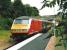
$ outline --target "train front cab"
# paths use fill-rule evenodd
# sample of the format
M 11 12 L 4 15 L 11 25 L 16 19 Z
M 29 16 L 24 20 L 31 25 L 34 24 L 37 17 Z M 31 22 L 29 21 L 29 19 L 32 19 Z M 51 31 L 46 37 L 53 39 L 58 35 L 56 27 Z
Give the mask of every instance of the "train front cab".
M 31 21 L 31 19 L 15 19 L 12 25 L 11 30 L 12 36 L 10 36 L 14 39 L 23 39 L 25 36 L 26 38 L 29 32 Z
M 37 32 L 40 32 L 42 29 L 42 22 L 37 20 L 35 20 L 31 18 L 32 19 L 15 19 L 13 23 L 11 28 L 12 38 L 16 40 L 17 39 L 23 39 L 32 35 Z

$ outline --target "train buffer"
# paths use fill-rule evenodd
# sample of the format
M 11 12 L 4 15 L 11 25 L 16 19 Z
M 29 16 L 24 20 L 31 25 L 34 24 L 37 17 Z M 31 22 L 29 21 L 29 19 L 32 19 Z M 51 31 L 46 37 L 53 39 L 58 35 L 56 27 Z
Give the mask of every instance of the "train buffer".
M 45 39 L 49 34 L 50 33 L 41 34 L 43 33 L 39 33 L 35 35 L 19 43 L 5 50 L 45 50 L 46 47 L 48 43 L 50 38 L 46 39 Z

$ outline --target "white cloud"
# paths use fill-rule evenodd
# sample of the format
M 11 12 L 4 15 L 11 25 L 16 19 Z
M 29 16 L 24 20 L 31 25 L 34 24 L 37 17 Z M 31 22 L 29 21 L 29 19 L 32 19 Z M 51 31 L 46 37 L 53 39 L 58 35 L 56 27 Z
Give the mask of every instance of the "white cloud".
M 46 15 L 53 15 L 58 13 L 59 11 L 58 12 L 59 6 L 57 4 L 55 7 L 51 8 L 46 7 L 41 10 L 38 11 L 41 13 L 39 13 L 41 16 Z

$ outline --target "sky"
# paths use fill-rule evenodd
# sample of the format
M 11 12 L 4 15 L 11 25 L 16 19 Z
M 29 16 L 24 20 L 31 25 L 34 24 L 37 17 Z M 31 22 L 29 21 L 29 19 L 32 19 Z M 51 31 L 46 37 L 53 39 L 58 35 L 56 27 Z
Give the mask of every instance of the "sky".
M 22 0 L 23 4 L 30 4 L 30 6 L 32 6 L 33 8 L 33 6 L 37 8 L 39 10 L 39 14 L 42 16 L 47 15 L 52 15 L 57 14 L 58 11 L 57 11 L 59 7 L 57 4 L 54 8 L 50 8 L 46 7 L 41 10 L 40 10 L 43 4 L 42 1 L 44 0 Z

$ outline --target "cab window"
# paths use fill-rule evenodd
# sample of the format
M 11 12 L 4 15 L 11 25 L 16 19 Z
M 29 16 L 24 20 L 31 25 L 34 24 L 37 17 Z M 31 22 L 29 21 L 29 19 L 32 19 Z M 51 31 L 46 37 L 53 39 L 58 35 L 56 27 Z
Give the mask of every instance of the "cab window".
M 22 20 L 22 24 L 29 24 L 29 20 Z
M 29 20 L 26 20 L 16 19 L 14 23 L 17 24 L 29 24 Z

